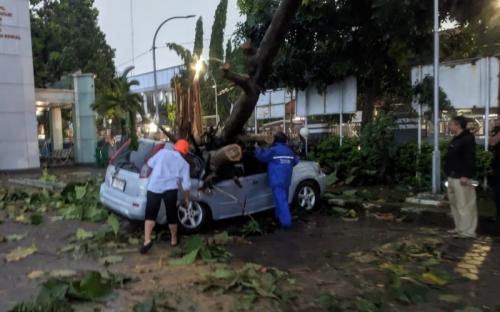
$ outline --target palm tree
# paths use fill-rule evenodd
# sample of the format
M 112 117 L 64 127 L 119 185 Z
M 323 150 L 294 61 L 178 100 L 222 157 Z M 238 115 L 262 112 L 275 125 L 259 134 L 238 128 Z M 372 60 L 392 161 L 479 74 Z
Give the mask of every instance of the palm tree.
M 131 140 L 130 148 L 134 150 L 138 148 L 138 142 L 136 124 L 136 119 L 138 112 L 144 121 L 144 116 L 143 101 L 142 97 L 138 94 L 131 92 L 131 87 L 140 84 L 137 80 L 128 81 L 127 76 L 134 67 L 127 67 L 121 76 L 115 77 L 111 82 L 110 87 L 99 96 L 92 107 L 99 114 L 108 118 L 116 118 L 125 121 L 126 126 L 124 130 Z

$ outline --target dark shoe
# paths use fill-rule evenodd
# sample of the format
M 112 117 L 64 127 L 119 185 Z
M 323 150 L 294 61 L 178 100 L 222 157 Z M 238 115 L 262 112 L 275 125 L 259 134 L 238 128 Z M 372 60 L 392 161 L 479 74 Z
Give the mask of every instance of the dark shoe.
M 140 250 L 139 250 L 141 254 L 145 254 L 152 248 L 153 244 L 153 243 L 151 240 L 148 244 L 141 246 Z

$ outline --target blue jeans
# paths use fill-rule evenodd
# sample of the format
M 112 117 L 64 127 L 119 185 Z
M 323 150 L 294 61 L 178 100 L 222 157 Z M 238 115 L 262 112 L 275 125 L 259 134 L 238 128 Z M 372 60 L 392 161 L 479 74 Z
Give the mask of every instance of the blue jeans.
M 281 186 L 272 187 L 273 196 L 275 204 L 275 213 L 276 217 L 279 221 L 282 227 L 291 227 L 292 221 L 289 207 L 288 202 L 288 198 L 289 188 Z

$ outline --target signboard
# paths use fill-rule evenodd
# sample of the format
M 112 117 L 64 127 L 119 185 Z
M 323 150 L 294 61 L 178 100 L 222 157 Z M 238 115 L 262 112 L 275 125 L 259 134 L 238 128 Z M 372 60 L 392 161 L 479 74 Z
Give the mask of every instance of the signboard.
M 461 61 L 446 63 L 442 63 L 439 70 L 440 74 L 439 81 L 440 86 L 446 94 L 453 107 L 457 109 L 470 109 L 474 107 L 485 107 L 486 102 L 491 107 L 497 107 L 499 103 L 499 59 L 495 57 Z M 427 65 L 425 66 L 413 67 L 411 73 L 412 85 L 415 85 L 422 81 L 426 76 L 433 77 L 433 65 Z M 415 109 L 418 106 L 414 104 Z
M 257 115 L 257 119 L 261 120 L 270 119 L 283 118 L 285 115 L 285 105 L 292 100 L 292 93 L 289 92 L 283 89 L 279 90 L 269 90 L 265 93 L 260 95 L 258 100 L 256 109 Z
M 324 93 L 320 93 L 314 88 L 309 88 L 303 91 L 299 91 L 297 98 L 297 115 L 300 116 L 325 115 L 338 114 L 341 112 L 345 114 L 351 114 L 356 112 L 357 92 L 357 81 L 355 77 L 349 77 L 342 81 L 328 86 Z
M 0 1 L 0 54 L 19 54 L 21 47 L 21 37 L 22 39 L 21 31 L 19 23 L 19 19 L 17 5 L 17 1 L 9 0 Z

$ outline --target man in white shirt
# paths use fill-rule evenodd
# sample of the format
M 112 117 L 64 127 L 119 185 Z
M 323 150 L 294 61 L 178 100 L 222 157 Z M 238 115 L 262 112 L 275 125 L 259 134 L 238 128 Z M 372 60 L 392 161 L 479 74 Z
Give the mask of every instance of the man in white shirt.
M 174 150 L 163 149 L 158 152 L 148 160 L 147 165 L 152 170 L 148 184 L 147 201 L 145 217 L 145 234 L 144 243 L 140 250 L 141 255 L 147 253 L 152 246 L 151 235 L 163 199 L 166 208 L 167 220 L 171 236 L 171 246 L 176 246 L 178 243 L 178 215 L 177 198 L 179 185 L 182 187 L 184 195 L 184 203 L 187 207 L 189 203 L 189 191 L 191 186 L 190 177 L 190 169 L 189 165 L 183 157 L 189 153 L 189 143 L 185 140 L 180 139 L 175 144 Z

